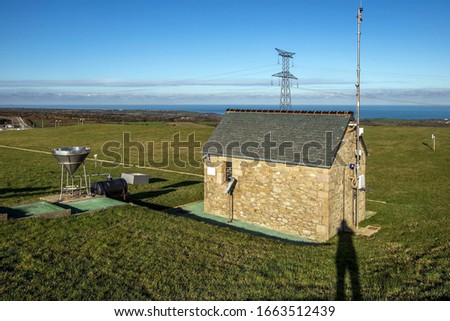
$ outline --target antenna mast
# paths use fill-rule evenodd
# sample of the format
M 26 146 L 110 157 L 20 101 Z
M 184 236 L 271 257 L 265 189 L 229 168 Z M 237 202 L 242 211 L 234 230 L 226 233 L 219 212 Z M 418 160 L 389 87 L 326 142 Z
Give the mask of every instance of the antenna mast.
M 360 93 L 360 49 L 361 31 L 362 13 L 363 10 L 362 5 L 362 0 L 360 0 L 360 6 L 358 9 L 357 21 L 358 19 L 357 38 L 357 73 L 356 94 L 356 177 L 359 183 L 360 157 L 361 159 L 360 138 Z M 355 217 L 355 225 L 358 229 L 359 219 L 358 221 L 359 207 L 359 186 L 356 186 Z
M 272 75 L 272 77 L 281 77 L 281 84 L 280 107 L 281 110 L 291 110 L 291 100 L 290 83 L 290 79 L 298 80 L 298 78 L 291 74 L 289 70 L 290 61 L 295 53 L 286 51 L 276 48 L 278 55 L 282 57 L 282 72 L 277 73 Z

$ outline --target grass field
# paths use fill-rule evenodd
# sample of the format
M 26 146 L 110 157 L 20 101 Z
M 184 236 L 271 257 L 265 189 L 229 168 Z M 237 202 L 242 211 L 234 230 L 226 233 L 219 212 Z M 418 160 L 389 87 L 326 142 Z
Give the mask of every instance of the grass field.
M 166 213 L 161 210 L 203 199 L 202 177 L 142 168 L 94 168 L 94 162 L 88 161 L 88 172 L 111 172 L 116 178 L 122 171 L 150 173 L 151 184 L 131 187 L 132 198 L 139 206 L 127 206 L 74 217 L 39 220 L 6 221 L 0 223 L 0 299 L 5 300 L 332 300 L 336 298 L 336 254 L 339 240 L 337 236 L 324 245 L 310 246 L 288 243 L 249 234 Z M 367 166 L 367 183 L 369 187 L 367 209 L 378 213 L 361 224 L 381 226 L 381 230 L 371 238 L 356 236 L 352 240 L 357 257 L 360 298 L 367 300 L 449 300 L 450 293 L 450 224 L 448 200 L 450 193 L 450 130 L 446 128 L 406 127 L 378 127 L 366 127 L 365 140 L 370 153 Z M 203 125 L 169 126 L 163 123 L 152 123 L 148 125 L 93 125 L 39 129 L 28 131 L 0 133 L 0 144 L 44 151 L 63 145 L 87 145 L 102 158 L 102 145 L 109 140 L 121 141 L 123 132 L 131 133 L 132 141 L 170 141 L 178 131 L 183 141 L 193 131 L 197 140 L 204 142 L 214 129 Z M 40 196 L 58 192 L 59 166 L 51 155 L 0 148 L 0 206 L 10 206 L 35 200 Z M 200 175 L 203 169 L 191 167 L 179 168 L 172 163 L 166 168 Z M 437 147 L 435 153 L 430 149 L 432 131 L 437 136 Z M 345 292 L 347 300 L 353 296 L 349 278 Z M 137 164 L 137 150 L 133 150 L 130 161 Z M 182 150 L 181 159 L 187 156 Z

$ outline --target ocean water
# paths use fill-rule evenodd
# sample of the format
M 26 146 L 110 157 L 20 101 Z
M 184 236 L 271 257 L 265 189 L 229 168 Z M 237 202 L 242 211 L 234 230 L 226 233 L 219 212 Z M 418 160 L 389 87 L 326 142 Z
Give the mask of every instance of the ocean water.
M 224 114 L 227 108 L 232 108 L 273 109 L 279 109 L 278 105 L 251 106 L 247 105 L 195 105 L 190 105 L 0 105 L 0 108 L 40 108 L 63 109 L 76 109 L 85 110 L 89 109 L 106 110 L 172 110 Z M 361 119 L 389 118 L 400 119 L 450 119 L 450 106 L 445 106 L 399 105 L 361 105 L 360 112 Z M 323 105 L 324 106 L 315 106 L 293 105 L 291 109 L 298 110 L 331 111 L 355 111 L 355 107 Z

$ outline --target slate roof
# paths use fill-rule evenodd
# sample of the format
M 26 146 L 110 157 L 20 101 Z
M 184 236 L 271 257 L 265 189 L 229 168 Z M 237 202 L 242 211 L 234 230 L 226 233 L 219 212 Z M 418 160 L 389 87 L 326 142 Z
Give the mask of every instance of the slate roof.
M 227 109 L 226 113 L 213 133 L 202 149 L 203 154 L 259 160 L 298 165 L 329 168 L 332 164 L 349 123 L 353 118 L 353 112 L 327 112 L 305 111 L 260 110 L 244 109 Z

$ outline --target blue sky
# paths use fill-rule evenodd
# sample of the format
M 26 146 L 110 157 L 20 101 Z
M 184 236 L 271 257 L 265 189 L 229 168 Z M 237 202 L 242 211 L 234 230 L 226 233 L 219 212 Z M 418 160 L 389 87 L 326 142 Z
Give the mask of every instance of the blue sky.
M 204 104 L 251 105 L 278 104 L 280 91 L 277 78 L 271 87 L 271 74 L 281 71 L 275 47 L 296 53 L 291 72 L 299 78 L 299 86 L 292 87 L 292 103 L 298 105 L 354 105 L 356 73 L 356 15 L 360 0 L 195 0 L 145 0 L 88 0 L 0 0 L 0 105 L 11 104 Z M 412 0 L 406 1 L 364 0 L 363 7 L 361 66 L 362 88 L 362 104 L 401 104 L 450 105 L 450 0 Z

